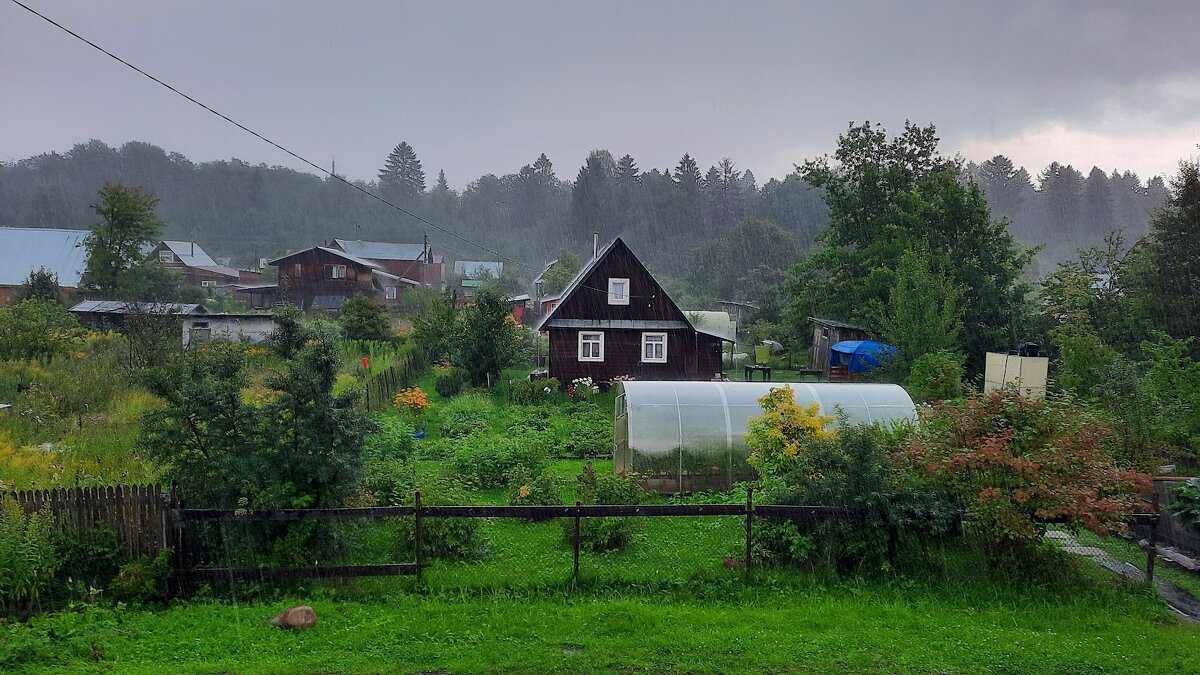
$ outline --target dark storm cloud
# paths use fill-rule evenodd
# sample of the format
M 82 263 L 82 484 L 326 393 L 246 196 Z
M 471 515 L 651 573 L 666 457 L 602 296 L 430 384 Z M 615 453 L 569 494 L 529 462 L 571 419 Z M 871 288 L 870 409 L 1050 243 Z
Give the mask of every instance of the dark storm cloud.
M 1200 23 L 1200 3 L 1007 2 L 701 3 L 606 2 L 584 7 L 560 2 L 451 3 L 173 2 L 141 0 L 117 3 L 35 2 L 31 4 L 143 67 L 325 165 L 336 154 L 339 172 L 369 179 L 398 140 L 409 140 L 432 172 L 444 167 L 456 185 L 488 172 L 510 172 L 545 151 L 568 178 L 592 147 L 635 154 L 643 168 L 666 168 L 689 150 L 706 166 L 726 155 L 765 178 L 828 149 L 848 121 L 870 118 L 897 128 L 905 119 L 938 124 L 947 151 L 989 152 L 1009 144 L 1014 157 L 1036 171 L 1045 130 L 1052 128 L 1067 161 L 1159 173 L 1190 152 L 1200 123 L 1194 30 Z M 237 156 L 252 162 L 289 164 L 289 158 L 208 115 L 5 2 L 0 8 L 0 128 L 5 129 L 0 157 L 9 161 L 95 137 L 114 144 L 144 139 L 200 160 Z

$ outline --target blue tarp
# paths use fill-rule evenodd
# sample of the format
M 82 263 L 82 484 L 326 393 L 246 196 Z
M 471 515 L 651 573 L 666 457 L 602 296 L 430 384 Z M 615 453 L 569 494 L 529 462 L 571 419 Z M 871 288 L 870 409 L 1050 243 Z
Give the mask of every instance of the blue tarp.
M 850 373 L 864 373 L 881 366 L 884 361 L 891 356 L 899 353 L 898 347 L 874 341 L 864 340 L 842 341 L 831 346 L 831 356 L 830 365 L 845 366 Z

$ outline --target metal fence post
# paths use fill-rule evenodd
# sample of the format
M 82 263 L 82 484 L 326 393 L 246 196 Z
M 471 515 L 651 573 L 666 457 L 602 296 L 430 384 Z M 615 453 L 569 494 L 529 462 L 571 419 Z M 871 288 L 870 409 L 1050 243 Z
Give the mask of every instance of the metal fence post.
M 1156 489 L 1152 488 L 1154 490 L 1152 494 L 1152 510 L 1150 520 L 1150 528 L 1147 552 L 1147 580 L 1148 584 L 1153 585 L 1155 560 L 1157 556 L 1157 536 L 1158 524 L 1160 516 L 1159 499 L 1159 495 Z
M 745 526 L 745 553 L 744 564 L 746 581 L 749 582 L 751 576 L 752 560 L 752 542 L 753 520 L 753 487 L 748 487 L 747 492 Z
M 577 500 L 574 519 L 573 554 L 573 581 L 577 586 L 579 579 L 580 552 L 581 542 L 581 522 L 579 509 L 581 502 Z
M 415 492 L 414 530 L 415 540 L 414 546 L 415 550 L 416 576 L 418 583 L 421 581 L 423 568 L 422 533 L 422 520 L 421 515 L 422 507 L 420 490 Z

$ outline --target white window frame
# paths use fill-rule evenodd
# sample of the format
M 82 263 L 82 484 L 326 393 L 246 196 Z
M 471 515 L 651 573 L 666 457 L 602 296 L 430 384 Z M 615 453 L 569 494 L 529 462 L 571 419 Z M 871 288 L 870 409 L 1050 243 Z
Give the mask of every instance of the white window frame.
M 641 361 L 647 363 L 667 363 L 668 359 L 668 334 L 664 332 L 644 332 L 641 337 Z M 648 344 L 662 344 L 662 357 L 647 358 L 647 352 L 646 348 Z M 661 343 L 656 342 L 652 343 L 647 340 L 653 337 L 661 337 Z
M 397 289 L 395 286 L 385 287 L 385 299 L 392 300 L 397 299 Z
M 164 249 L 159 251 L 158 257 L 160 262 L 167 263 L 175 262 L 175 257 L 172 251 L 168 249 Z
M 630 305 L 630 280 L 627 278 L 609 278 L 608 283 L 608 304 L 613 305 Z M 621 282 L 624 286 L 624 291 L 623 295 L 618 296 L 615 291 L 615 285 Z
M 201 286 L 206 288 L 211 287 L 215 287 L 217 283 L 213 280 L 201 280 Z
M 343 279 L 347 278 L 347 265 L 331 264 L 333 265 L 329 265 L 330 271 L 330 279 Z
M 583 362 L 604 362 L 604 332 L 600 331 L 580 331 L 578 334 L 578 346 L 577 353 L 578 361 Z M 589 344 L 596 345 L 598 355 L 594 356 L 589 355 L 585 357 L 584 348 L 584 344 Z M 594 339 L 585 339 L 585 336 L 599 336 Z
M 293 276 L 298 277 L 302 275 L 302 263 L 294 263 L 293 268 Z

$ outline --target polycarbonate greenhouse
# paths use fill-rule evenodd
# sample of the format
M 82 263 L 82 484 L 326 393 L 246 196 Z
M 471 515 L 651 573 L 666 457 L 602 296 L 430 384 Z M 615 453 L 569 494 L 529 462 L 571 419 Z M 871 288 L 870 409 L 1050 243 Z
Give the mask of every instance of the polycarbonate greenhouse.
M 782 387 L 784 383 L 681 381 L 630 381 L 618 383 L 615 413 L 614 469 L 622 475 L 637 475 L 645 489 L 662 493 L 726 490 L 738 482 L 755 478 L 747 461 L 750 451 L 744 439 L 749 418 L 763 414 L 758 400 L 773 387 Z M 915 406 L 906 391 L 898 385 L 884 384 L 788 383 L 800 405 L 818 404 L 822 415 L 844 413 L 850 423 L 873 423 L 915 418 Z

